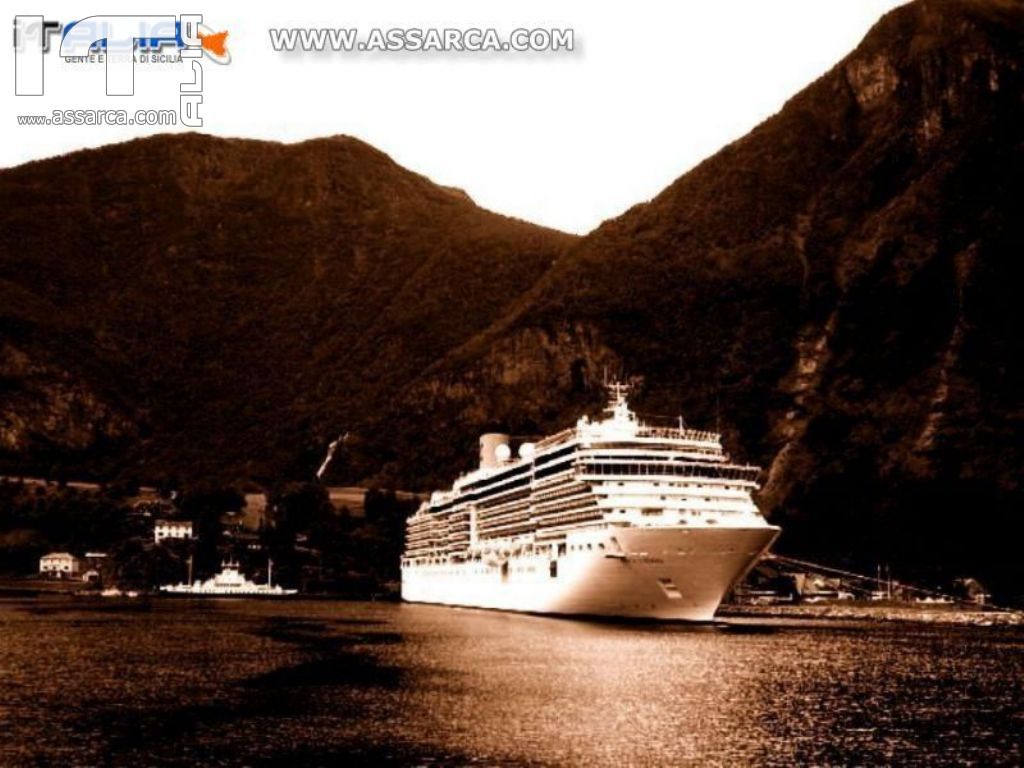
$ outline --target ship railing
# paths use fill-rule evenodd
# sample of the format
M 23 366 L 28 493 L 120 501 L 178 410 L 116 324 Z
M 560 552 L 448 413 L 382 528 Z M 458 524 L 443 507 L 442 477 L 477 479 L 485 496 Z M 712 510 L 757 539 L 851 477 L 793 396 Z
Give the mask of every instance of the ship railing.
M 694 442 L 719 444 L 721 437 L 719 433 L 712 431 L 673 427 L 667 427 L 641 424 L 636 427 L 636 437 L 656 438 L 678 440 Z M 537 444 L 537 449 L 542 449 L 568 442 L 573 439 L 579 437 L 578 428 L 572 427 L 540 440 Z M 599 423 L 591 426 L 600 427 Z
M 481 529 L 478 533 L 479 538 L 492 538 L 513 533 L 524 533 L 533 531 L 535 527 L 532 520 L 510 522 L 500 525 L 489 526 Z
M 757 465 L 726 463 L 709 463 L 697 461 L 654 461 L 624 457 L 605 459 L 589 459 L 579 463 L 579 471 L 581 475 L 610 475 L 631 477 L 642 476 L 670 477 L 674 476 L 693 477 L 706 477 L 712 479 L 737 480 L 757 480 L 763 469 Z
M 546 437 L 536 443 L 536 448 L 541 449 L 567 442 L 574 438 L 577 434 L 576 428 L 568 428 L 553 435 Z
M 712 431 L 683 428 L 642 425 L 637 430 L 637 437 L 651 437 L 700 442 L 718 443 L 721 435 Z

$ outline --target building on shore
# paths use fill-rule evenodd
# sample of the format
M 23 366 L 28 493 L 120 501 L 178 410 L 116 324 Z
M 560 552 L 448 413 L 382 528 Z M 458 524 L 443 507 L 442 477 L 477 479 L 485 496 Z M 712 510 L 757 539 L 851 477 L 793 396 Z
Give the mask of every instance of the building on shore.
M 40 558 L 39 573 L 43 575 L 58 578 L 71 578 L 77 575 L 80 570 L 80 562 L 78 558 L 71 554 L 66 552 L 57 552 L 47 554 Z
M 175 520 L 159 519 L 154 524 L 154 541 L 158 544 L 167 539 L 186 540 L 193 538 L 193 525 L 192 521 L 186 520 Z
M 173 502 L 166 499 L 145 497 L 137 499 L 132 505 L 132 514 L 139 517 L 154 519 L 161 519 L 167 516 L 172 516 L 176 513 L 176 508 Z
M 87 551 L 80 560 L 81 577 L 82 581 L 90 584 L 102 584 L 105 572 L 109 573 L 113 566 L 107 553 L 98 551 Z

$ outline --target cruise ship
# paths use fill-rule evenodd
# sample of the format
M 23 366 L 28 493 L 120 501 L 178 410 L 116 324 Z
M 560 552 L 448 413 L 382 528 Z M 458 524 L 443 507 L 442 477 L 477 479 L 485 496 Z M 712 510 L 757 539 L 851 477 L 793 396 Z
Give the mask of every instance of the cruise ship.
M 488 433 L 480 438 L 480 467 L 458 479 L 450 490 L 434 492 L 407 521 L 406 544 L 400 567 L 404 601 L 548 614 L 710 622 L 725 594 L 756 564 L 781 531 L 762 517 L 750 494 L 758 488 L 759 467 L 732 462 L 723 450 L 719 433 L 686 428 L 645 425 L 629 407 L 627 385 L 611 384 L 607 410 L 601 419 L 580 418 L 575 426 L 541 440 L 521 444 L 513 457 L 509 435 Z

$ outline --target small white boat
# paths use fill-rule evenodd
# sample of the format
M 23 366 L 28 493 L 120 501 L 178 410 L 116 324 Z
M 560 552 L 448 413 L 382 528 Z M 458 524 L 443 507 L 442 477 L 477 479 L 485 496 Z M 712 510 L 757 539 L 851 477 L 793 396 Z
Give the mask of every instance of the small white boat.
M 937 596 L 928 596 L 917 598 L 916 602 L 919 604 L 934 605 L 952 605 L 955 601 L 950 597 L 942 595 Z
M 123 591 L 116 587 L 112 587 L 101 590 L 100 595 L 103 597 L 122 597 L 135 598 L 139 596 L 139 592 L 134 590 Z
M 228 561 L 222 564 L 221 571 L 209 579 L 203 581 L 165 585 L 160 587 L 161 592 L 168 594 L 201 597 L 281 597 L 297 594 L 297 589 L 287 589 L 271 583 L 272 562 L 268 562 L 268 578 L 266 584 L 258 584 L 247 579 L 240 571 L 238 563 Z

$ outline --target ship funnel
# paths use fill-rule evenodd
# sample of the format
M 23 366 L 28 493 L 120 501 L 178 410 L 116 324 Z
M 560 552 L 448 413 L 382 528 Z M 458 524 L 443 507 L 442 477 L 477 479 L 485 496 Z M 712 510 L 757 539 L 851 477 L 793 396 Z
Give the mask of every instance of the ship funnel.
M 498 455 L 498 446 L 505 446 L 507 451 L 510 439 L 509 435 L 502 433 L 486 433 L 481 436 L 479 441 L 480 449 L 480 468 L 494 468 L 500 466 L 501 462 Z

